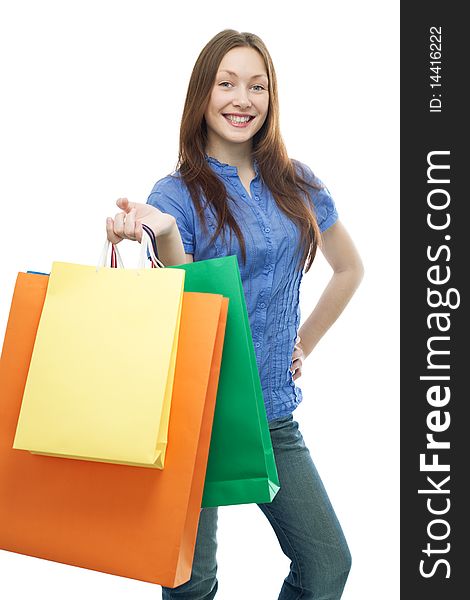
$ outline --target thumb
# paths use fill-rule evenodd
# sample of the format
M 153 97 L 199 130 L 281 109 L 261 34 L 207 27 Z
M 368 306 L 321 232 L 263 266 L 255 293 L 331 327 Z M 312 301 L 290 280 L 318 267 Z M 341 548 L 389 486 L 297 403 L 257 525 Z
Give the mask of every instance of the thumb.
M 119 198 L 116 202 L 117 206 L 122 210 L 127 213 L 129 213 L 131 209 L 135 207 L 135 203 L 133 203 L 129 202 L 127 198 Z

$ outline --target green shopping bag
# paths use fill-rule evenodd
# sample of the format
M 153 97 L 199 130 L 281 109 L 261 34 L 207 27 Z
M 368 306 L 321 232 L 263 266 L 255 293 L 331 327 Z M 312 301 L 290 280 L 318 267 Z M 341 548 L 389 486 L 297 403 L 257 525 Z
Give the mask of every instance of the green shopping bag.
M 228 317 L 209 455 L 202 506 L 208 507 L 247 503 L 270 503 L 279 489 L 279 483 L 268 425 L 240 273 L 236 256 L 228 256 L 169 267 L 186 270 L 184 290 L 190 292 L 217 293 L 229 298 Z

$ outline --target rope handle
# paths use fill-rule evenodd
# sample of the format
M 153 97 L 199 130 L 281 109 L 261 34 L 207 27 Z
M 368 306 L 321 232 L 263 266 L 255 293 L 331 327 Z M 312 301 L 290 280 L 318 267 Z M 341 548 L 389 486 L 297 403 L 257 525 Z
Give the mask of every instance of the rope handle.
M 142 223 L 142 234 L 141 247 L 138 268 L 141 269 L 146 267 L 148 258 L 150 259 L 152 268 L 164 268 L 164 265 L 157 257 L 156 237 L 152 229 L 146 225 Z M 98 269 L 106 266 L 110 245 L 111 247 L 111 258 L 110 263 L 111 268 L 124 268 L 123 261 L 116 244 L 113 244 L 106 238 L 96 269 L 98 272 Z

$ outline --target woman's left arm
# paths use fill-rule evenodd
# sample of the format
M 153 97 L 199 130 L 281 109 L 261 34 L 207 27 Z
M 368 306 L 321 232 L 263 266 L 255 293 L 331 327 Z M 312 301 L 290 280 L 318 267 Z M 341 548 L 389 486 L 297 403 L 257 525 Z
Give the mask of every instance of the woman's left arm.
M 326 332 L 337 319 L 344 309 L 359 285 L 362 279 L 364 271 L 362 261 L 354 244 L 346 229 L 340 221 L 337 221 L 322 234 L 322 253 L 333 270 L 333 274 L 312 312 L 300 328 L 298 334 L 298 339 L 293 353 L 291 370 L 294 380 L 302 375 L 302 361 L 309 355 Z

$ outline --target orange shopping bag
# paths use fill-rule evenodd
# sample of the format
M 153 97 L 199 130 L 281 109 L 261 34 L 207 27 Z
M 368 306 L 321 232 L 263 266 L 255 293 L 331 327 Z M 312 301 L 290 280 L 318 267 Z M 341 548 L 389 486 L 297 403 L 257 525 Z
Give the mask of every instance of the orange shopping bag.
M 20 273 L 16 284 L 0 364 L 0 548 L 11 551 L 172 587 L 185 583 L 190 576 L 205 476 L 227 313 L 228 300 L 218 294 L 184 293 L 168 438 L 168 448 L 164 471 L 137 467 L 35 455 L 12 447 L 25 382 L 48 281 L 47 276 Z M 144 368 L 152 368 L 152 357 L 148 357 Z M 122 376 L 139 377 L 138 372 Z

